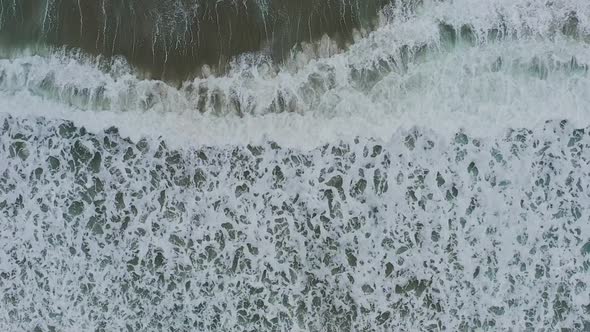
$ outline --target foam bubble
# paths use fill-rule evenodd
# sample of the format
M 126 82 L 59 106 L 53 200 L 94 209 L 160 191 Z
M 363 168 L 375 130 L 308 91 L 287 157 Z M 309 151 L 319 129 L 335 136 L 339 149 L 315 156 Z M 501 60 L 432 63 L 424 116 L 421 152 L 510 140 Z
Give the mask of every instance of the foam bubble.
M 104 60 L 64 51 L 49 51 L 42 55 L 17 57 L 0 61 L 0 89 L 6 101 L 0 110 L 14 114 L 34 113 L 71 119 L 98 129 L 115 125 L 130 135 L 165 135 L 175 142 L 212 144 L 259 142 L 266 139 L 280 142 L 286 146 L 310 147 L 346 136 L 378 137 L 384 139 L 397 129 L 420 125 L 451 134 L 459 128 L 476 131 L 501 130 L 509 127 L 540 124 L 549 119 L 566 118 L 581 124 L 589 123 L 588 70 L 590 51 L 583 40 L 588 38 L 588 22 L 582 18 L 590 6 L 578 1 L 566 1 L 551 5 L 527 1 L 510 2 L 497 0 L 487 3 L 460 1 L 425 3 L 423 7 L 409 12 L 392 11 L 388 14 L 389 22 L 351 47 L 348 51 L 325 58 L 311 58 L 293 67 L 277 68 L 266 58 L 252 54 L 236 59 L 228 75 L 198 78 L 178 88 L 159 81 L 141 79 L 122 59 Z M 577 17 L 574 26 L 566 29 L 570 17 Z
M 0 289 L 0 329 L 82 330 L 97 329 L 158 330 L 488 330 L 589 329 L 590 242 L 588 165 L 590 161 L 589 1 L 566 0 L 558 2 L 457 0 L 444 2 L 425 0 L 420 8 L 386 8 L 382 27 L 338 54 L 302 54 L 290 64 L 280 68 L 253 53 L 236 59 L 228 75 L 200 77 L 177 87 L 158 81 L 143 79 L 121 59 L 100 59 L 53 49 L 37 55 L 16 55 L 0 61 Z

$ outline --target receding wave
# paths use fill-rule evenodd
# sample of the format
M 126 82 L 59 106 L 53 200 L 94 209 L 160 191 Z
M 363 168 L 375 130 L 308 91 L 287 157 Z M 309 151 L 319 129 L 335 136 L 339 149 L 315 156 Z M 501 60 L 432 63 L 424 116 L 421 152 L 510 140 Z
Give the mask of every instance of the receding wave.
M 536 130 L 519 129 L 493 139 L 474 137 L 459 131 L 451 142 L 426 129 L 395 133 L 389 142 L 360 139 L 336 142 L 308 151 L 285 149 L 276 144 L 170 149 L 165 140 L 145 139 L 135 142 L 122 138 L 114 128 L 95 135 L 69 122 L 4 118 L 1 133 L 1 172 L 2 254 L 3 316 L 0 326 L 18 328 L 165 330 L 436 330 L 443 327 L 450 330 L 587 328 L 590 242 L 588 235 L 588 169 L 589 129 L 553 121 Z
M 373 331 L 590 330 L 590 243 L 589 212 L 590 116 L 590 2 L 577 0 L 331 1 L 27 1 L 0 1 L 0 312 L 1 330 Z M 291 30 L 299 20 L 310 23 L 302 30 Z

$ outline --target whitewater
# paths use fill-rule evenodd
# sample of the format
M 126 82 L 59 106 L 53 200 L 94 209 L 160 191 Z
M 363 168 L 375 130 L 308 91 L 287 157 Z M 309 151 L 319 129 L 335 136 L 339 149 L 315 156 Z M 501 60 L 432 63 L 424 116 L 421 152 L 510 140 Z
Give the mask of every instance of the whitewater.
M 343 46 L 328 36 L 304 43 L 279 64 L 265 50 L 242 53 L 232 58 L 224 72 L 203 64 L 194 76 L 181 82 L 153 79 L 123 56 L 96 55 L 77 49 L 44 45 L 7 46 L 0 43 L 0 329 L 7 331 L 160 331 L 590 331 L 590 2 L 582 0 L 427 0 L 415 2 L 392 1 L 381 10 L 374 30 L 354 30 L 352 42 Z

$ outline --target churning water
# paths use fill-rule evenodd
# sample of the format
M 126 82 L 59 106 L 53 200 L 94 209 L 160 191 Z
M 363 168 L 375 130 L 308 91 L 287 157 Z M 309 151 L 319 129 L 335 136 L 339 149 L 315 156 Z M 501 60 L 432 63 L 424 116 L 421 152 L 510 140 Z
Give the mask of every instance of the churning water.
M 95 0 L 103 12 L 94 18 L 96 49 L 55 30 L 75 21 L 82 36 L 90 8 L 66 11 L 68 0 L 15 1 L 1 0 L 0 119 L 0 329 L 7 331 L 149 330 L 246 331 L 480 331 L 590 331 L 590 2 L 583 0 L 526 0 L 368 1 L 375 10 L 358 8 L 359 1 L 305 0 L 319 9 L 302 14 L 309 24 L 304 36 L 287 34 L 295 47 L 286 54 L 270 35 L 289 14 L 288 1 L 253 1 L 254 10 L 243 1 L 216 1 L 230 5 L 218 10 L 260 12 L 258 20 L 242 19 L 237 27 L 259 24 L 265 35 L 250 43 L 227 44 L 230 51 L 204 51 L 203 60 L 187 61 L 208 35 L 191 31 L 191 22 L 206 22 L 210 27 L 234 21 L 213 15 L 198 16 L 205 1 L 164 1 L 141 16 L 152 23 L 124 20 L 110 0 Z M 153 49 L 150 62 L 117 41 L 117 31 L 125 31 L 127 40 L 137 31 L 150 31 L 151 44 L 136 42 L 139 50 Z M 141 2 L 125 0 L 127 12 L 141 9 Z M 218 29 L 220 40 L 228 40 L 234 29 Z M 211 64 L 208 57 L 228 59 Z M 181 74 L 191 65 L 191 78 Z M 180 25 L 185 33 L 174 39 Z

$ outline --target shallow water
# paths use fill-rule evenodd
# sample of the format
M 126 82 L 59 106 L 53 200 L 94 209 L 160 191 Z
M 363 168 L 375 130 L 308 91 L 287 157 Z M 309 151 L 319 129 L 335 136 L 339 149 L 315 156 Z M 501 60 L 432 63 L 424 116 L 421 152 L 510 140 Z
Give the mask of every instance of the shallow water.
M 100 56 L 44 44 L 16 48 L 4 42 L 0 64 L 0 182 L 0 327 L 4 330 L 253 330 L 316 331 L 415 330 L 480 331 L 590 330 L 590 299 L 589 153 L 590 143 L 590 4 L 584 1 L 460 0 L 384 5 L 373 32 L 351 33 L 353 44 L 345 45 L 328 35 L 300 45 L 289 57 L 278 59 L 263 50 L 234 57 L 224 72 L 196 66 L 198 74 L 181 83 L 146 79 L 145 69 L 129 58 Z
M 45 44 L 81 48 L 90 53 L 108 55 L 122 55 L 153 77 L 175 80 L 186 79 L 198 71 L 198 65 L 207 64 L 224 68 L 230 58 L 245 52 L 262 51 L 276 60 L 282 60 L 298 42 L 311 42 L 326 34 L 341 45 L 352 41 L 352 34 L 376 26 L 378 11 L 387 4 L 389 0 L 301 0 L 297 1 L 275 0 L 124 0 L 117 1 L 109 0 L 86 1 L 74 0 L 28 0 L 10 1 L 0 2 L 0 40 L 12 47 L 35 44 Z

